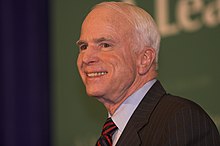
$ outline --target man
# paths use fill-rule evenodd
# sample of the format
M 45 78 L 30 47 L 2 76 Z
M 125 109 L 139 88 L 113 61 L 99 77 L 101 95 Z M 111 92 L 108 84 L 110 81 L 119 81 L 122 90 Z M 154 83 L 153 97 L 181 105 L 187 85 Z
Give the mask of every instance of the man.
M 153 19 L 148 13 L 139 7 L 121 2 L 105 2 L 95 6 L 93 10 L 86 17 L 82 25 L 80 38 L 77 44 L 80 50 L 77 62 L 79 72 L 86 87 L 86 91 L 88 95 L 96 97 L 107 108 L 109 115 L 108 121 L 104 126 L 101 136 L 95 145 L 137 146 L 178 146 L 182 145 L 193 146 L 220 146 L 220 139 L 218 131 L 212 120 L 209 117 L 199 106 L 192 102 L 182 98 L 167 94 L 158 80 L 156 81 L 158 64 L 158 56 L 160 40 L 160 35 Z

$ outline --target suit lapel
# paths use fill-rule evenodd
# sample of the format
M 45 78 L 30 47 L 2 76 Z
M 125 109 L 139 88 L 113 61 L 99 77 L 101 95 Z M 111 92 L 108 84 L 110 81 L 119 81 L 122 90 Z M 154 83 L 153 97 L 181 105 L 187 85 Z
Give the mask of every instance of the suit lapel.
M 151 88 L 140 103 L 128 122 L 125 128 L 116 145 L 117 146 L 127 145 L 136 146 L 141 144 L 141 139 L 139 135 L 139 131 L 147 124 L 151 115 L 162 96 L 165 94 L 165 91 L 159 81 L 157 81 Z

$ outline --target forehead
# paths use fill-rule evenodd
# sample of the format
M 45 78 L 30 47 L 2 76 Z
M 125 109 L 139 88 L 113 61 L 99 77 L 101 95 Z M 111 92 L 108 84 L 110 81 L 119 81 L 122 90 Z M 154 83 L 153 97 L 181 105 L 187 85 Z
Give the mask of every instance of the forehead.
M 83 23 L 81 31 L 81 37 L 79 38 L 92 37 L 102 37 L 99 35 L 108 35 L 108 37 L 121 37 L 131 31 L 128 21 L 122 15 L 110 8 L 104 7 L 100 7 L 102 8 L 96 8 L 89 13 Z

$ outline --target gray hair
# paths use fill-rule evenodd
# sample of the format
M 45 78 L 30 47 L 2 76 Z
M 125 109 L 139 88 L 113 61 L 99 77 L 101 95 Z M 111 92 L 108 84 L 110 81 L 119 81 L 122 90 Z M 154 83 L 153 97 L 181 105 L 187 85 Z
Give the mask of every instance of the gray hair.
M 123 2 L 103 2 L 101 3 L 96 5 L 93 9 L 99 7 L 107 7 L 112 9 L 123 15 L 128 21 L 131 25 L 132 26 L 134 26 L 134 32 L 135 38 L 138 44 L 141 48 L 146 47 L 144 46 L 150 47 L 156 50 L 156 62 L 158 62 L 158 57 L 160 45 L 160 41 L 161 37 L 156 24 L 150 14 L 141 8 L 134 5 Z M 137 52 L 141 51 L 143 50 L 136 50 L 138 49 L 134 50 Z

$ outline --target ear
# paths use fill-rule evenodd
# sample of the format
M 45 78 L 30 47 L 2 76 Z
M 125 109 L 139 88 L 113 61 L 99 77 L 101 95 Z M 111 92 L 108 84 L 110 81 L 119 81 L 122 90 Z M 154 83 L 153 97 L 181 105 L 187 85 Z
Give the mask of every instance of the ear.
M 138 63 L 138 73 L 142 75 L 147 73 L 155 62 L 156 54 L 156 53 L 155 49 L 151 48 L 146 48 L 139 54 Z

